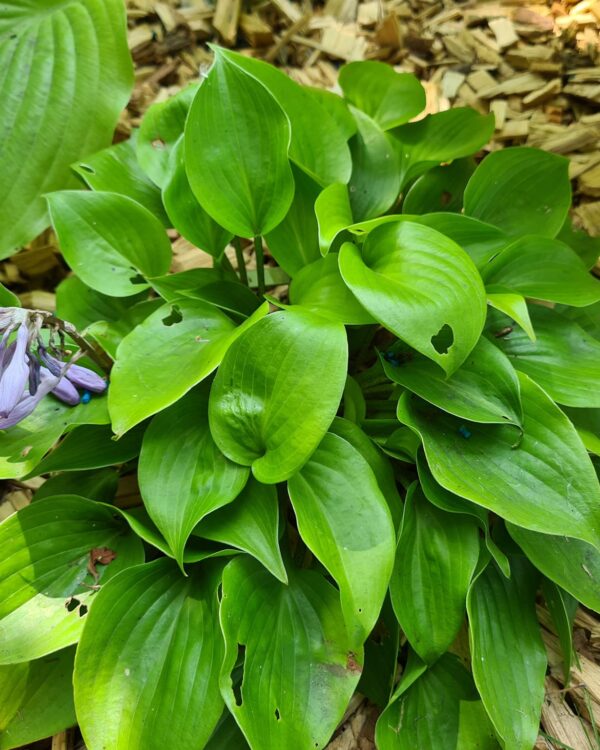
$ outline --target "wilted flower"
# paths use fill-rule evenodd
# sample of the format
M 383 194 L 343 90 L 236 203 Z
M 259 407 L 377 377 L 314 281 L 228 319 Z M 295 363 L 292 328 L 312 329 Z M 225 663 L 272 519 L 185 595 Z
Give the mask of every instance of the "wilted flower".
M 2 336 L 0 343 L 0 429 L 12 427 L 30 415 L 44 396 L 50 393 L 69 405 L 89 402 L 90 392 L 101 393 L 106 390 L 107 384 L 103 378 L 92 370 L 74 363 L 76 355 L 66 362 L 62 360 L 66 353 L 62 346 L 63 336 L 61 330 L 60 347 L 54 345 L 58 326 L 54 319 L 52 325 L 47 325 L 48 314 L 38 311 L 30 311 L 17 308 L 0 308 L 0 332 Z M 49 343 L 45 343 L 40 336 L 41 329 L 46 326 L 50 329 Z M 69 332 L 78 337 L 73 328 L 69 327 Z M 85 390 L 82 398 L 77 388 Z M 14 341 L 9 341 L 15 332 Z

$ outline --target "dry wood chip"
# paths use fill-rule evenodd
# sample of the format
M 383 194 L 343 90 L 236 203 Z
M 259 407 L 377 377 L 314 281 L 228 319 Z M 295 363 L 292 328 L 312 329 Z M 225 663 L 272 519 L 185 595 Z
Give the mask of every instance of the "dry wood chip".
M 540 88 L 529 93 L 523 99 L 523 105 L 526 107 L 537 106 L 547 101 L 560 92 L 562 87 L 562 83 L 560 78 L 557 78 L 550 81 L 545 85 Z
M 228 45 L 232 45 L 236 41 L 238 24 L 241 8 L 241 0 L 217 0 L 213 20 L 213 26 L 219 34 L 223 42 Z
M 514 25 L 510 19 L 506 18 L 500 18 L 489 21 L 488 25 L 494 34 L 499 47 L 502 49 L 509 47 L 519 41 L 519 38 L 515 31 Z

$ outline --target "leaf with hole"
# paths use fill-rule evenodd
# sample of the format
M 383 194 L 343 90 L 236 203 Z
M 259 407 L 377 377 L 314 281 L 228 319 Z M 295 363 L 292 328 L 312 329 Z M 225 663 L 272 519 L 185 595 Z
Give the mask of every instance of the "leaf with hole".
M 185 160 L 190 185 L 200 204 L 217 223 L 236 235 L 249 238 L 269 232 L 283 220 L 293 200 L 294 182 L 288 158 L 291 131 L 289 119 L 265 86 L 231 60 L 223 49 L 215 48 L 215 61 L 193 100 L 185 128 Z
M 278 581 L 257 562 L 247 557 L 239 557 L 228 564 L 223 573 L 221 612 L 221 624 L 226 646 L 220 681 L 221 691 L 227 706 L 242 730 L 252 750 L 280 750 L 285 747 L 324 748 L 342 717 L 360 676 L 363 655 L 361 649 L 353 651 L 346 630 L 336 590 L 318 572 L 303 570 L 290 572 L 287 586 Z M 241 655 L 241 685 L 233 684 L 232 673 Z
M 156 750 L 166 747 L 176 735 L 178 746 L 185 750 L 201 747 L 207 742 L 222 712 L 223 704 L 218 685 L 219 666 L 223 656 L 223 645 L 218 623 L 218 589 L 222 565 L 215 563 L 206 563 L 192 569 L 188 577 L 183 577 L 173 561 L 163 558 L 150 563 L 129 568 L 100 591 L 78 647 L 74 675 L 75 702 L 79 724 L 87 746 L 92 748 L 109 747 L 115 750 Z
M 207 376 L 218 366 L 231 343 L 245 330 L 266 314 L 268 305 L 264 303 L 248 320 L 238 327 L 222 312 L 212 305 L 196 300 L 182 298 L 176 302 L 162 306 L 147 318 L 121 341 L 112 373 L 108 401 L 114 430 L 119 436 L 146 418 L 171 405 Z
M 327 433 L 310 459 L 287 483 L 300 535 L 308 547 L 331 574 L 340 588 L 342 609 L 354 647 L 361 646 L 375 624 L 384 600 L 393 565 L 395 545 L 395 531 L 390 512 L 375 476 L 367 462 L 353 446 L 339 435 Z
M 7 257 L 16 248 L 29 242 L 49 224 L 43 194 L 51 191 L 74 186 L 76 182 L 69 166 L 79 158 L 110 144 L 120 113 L 127 103 L 133 83 L 132 66 L 127 46 L 125 13 L 122 0 L 80 0 L 69 2 L 32 2 L 19 0 L 4 5 L 0 22 L 0 93 L 3 104 L 0 116 L 0 142 L 2 146 L 2 172 L 0 180 L 0 257 Z
M 67 262 L 80 279 L 91 288 L 111 296 L 124 297 L 133 295 L 147 288 L 147 277 L 163 275 L 169 268 L 172 254 L 170 242 L 161 222 L 145 208 L 130 198 L 111 192 L 61 191 L 47 196 L 52 223 L 57 234 L 61 251 Z
M 476 344 L 484 324 L 486 311 L 485 294 L 482 282 L 471 260 L 458 245 L 434 230 L 412 222 L 400 222 L 380 226 L 370 232 L 361 250 L 353 243 L 345 243 L 340 252 L 339 264 L 343 279 L 364 308 L 386 328 L 418 351 L 439 364 L 449 376 L 463 363 Z
M 75 496 L 64 496 L 44 499 L 20 510 L 0 524 L 0 664 L 8 664 L 35 659 L 75 643 L 79 638 L 88 608 L 93 606 L 96 592 L 93 587 L 98 583 L 102 584 L 119 572 L 143 560 L 143 549 L 140 541 L 111 507 Z M 110 562 L 91 567 L 91 552 L 105 548 L 116 555 Z
M 178 562 L 182 564 L 185 545 L 193 529 L 203 517 L 234 500 L 242 490 L 247 480 L 249 471 L 226 458 L 217 447 L 210 433 L 208 422 L 209 383 L 202 383 L 165 410 L 154 417 L 144 436 L 138 470 L 140 491 L 148 513 L 164 537 Z
M 519 377 L 524 418 L 522 436 L 514 426 L 470 423 L 435 409 L 414 396 L 403 395 L 398 404 L 398 418 L 421 435 L 428 464 L 434 477 L 443 487 L 460 496 L 489 509 L 517 525 L 536 531 L 552 534 L 565 534 L 587 541 L 600 549 L 600 486 L 585 448 L 571 423 L 540 387 L 522 373 Z
M 218 446 L 228 458 L 244 466 L 252 466 L 253 475 L 261 482 L 268 484 L 284 481 L 294 474 L 308 459 L 323 438 L 338 409 L 346 379 L 347 343 L 343 326 L 305 311 L 293 308 L 268 316 L 247 331 L 231 346 L 219 368 L 211 389 L 209 412 L 211 432 Z

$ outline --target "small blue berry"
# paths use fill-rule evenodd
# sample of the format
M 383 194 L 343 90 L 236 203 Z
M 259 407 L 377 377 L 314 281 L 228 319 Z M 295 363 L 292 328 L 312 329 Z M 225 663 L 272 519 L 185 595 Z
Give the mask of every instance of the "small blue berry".
M 88 391 L 84 391 L 81 397 L 81 403 L 84 404 L 88 404 L 91 400 L 91 393 Z
M 464 425 L 461 425 L 458 429 L 459 434 L 465 439 L 469 439 L 472 435 L 471 431 Z

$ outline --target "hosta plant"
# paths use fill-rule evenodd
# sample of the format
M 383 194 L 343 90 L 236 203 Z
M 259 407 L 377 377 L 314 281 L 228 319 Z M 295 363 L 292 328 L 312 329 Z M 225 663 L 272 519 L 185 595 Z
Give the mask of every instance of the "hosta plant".
M 600 491 L 594 461 L 600 450 L 600 284 L 589 271 L 598 257 L 598 242 L 572 230 L 568 216 L 571 197 L 566 159 L 530 148 L 510 148 L 475 159 L 492 134 L 494 119 L 464 108 L 420 117 L 426 97 L 417 79 L 375 62 L 350 63 L 340 69 L 340 94 L 304 88 L 268 64 L 217 48 L 213 65 L 200 82 L 148 110 L 135 137 L 74 163 L 81 187 L 47 194 L 48 211 L 64 258 L 74 272 L 58 287 L 56 315 L 17 309 L 8 291 L 3 294 L 0 394 L 0 473 L 6 479 L 45 477 L 31 503 L 0 524 L 0 749 L 12 748 L 78 722 L 89 750 L 221 749 L 302 750 L 326 747 L 357 690 L 380 708 L 375 737 L 379 750 L 529 750 L 537 737 L 547 663 L 535 606 L 544 599 L 562 647 L 566 676 L 572 659 L 572 621 L 578 602 L 600 612 Z M 169 227 L 214 261 L 173 274 Z M 123 503 L 122 483 L 136 477 L 138 486 Z

